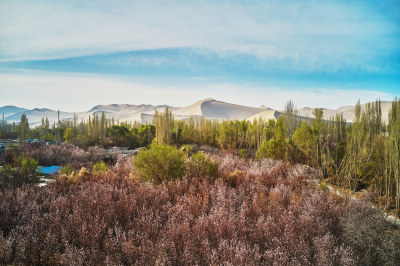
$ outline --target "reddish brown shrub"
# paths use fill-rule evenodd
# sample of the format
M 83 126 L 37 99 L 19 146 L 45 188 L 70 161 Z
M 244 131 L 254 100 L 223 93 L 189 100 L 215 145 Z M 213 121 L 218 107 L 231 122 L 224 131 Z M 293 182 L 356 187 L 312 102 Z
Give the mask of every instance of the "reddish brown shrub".
M 39 164 L 44 166 L 55 165 L 68 165 L 72 166 L 76 171 L 84 167 L 88 169 L 92 169 L 94 163 L 99 162 L 105 160 L 115 163 L 117 159 L 115 156 L 111 158 L 107 155 L 105 149 L 98 147 L 91 147 L 86 151 L 74 145 L 70 144 L 64 143 L 60 145 L 49 145 L 47 146 L 43 144 L 36 143 L 24 146 L 19 152 L 25 156 L 31 157 L 38 160 Z
M 158 264 L 179 265 L 208 264 L 259 265 L 355 265 L 352 249 L 342 244 L 344 228 L 355 229 L 348 223 L 343 227 L 349 213 L 347 203 L 339 204 L 326 193 L 316 190 L 304 180 L 303 168 L 269 160 L 258 162 L 248 162 L 228 155 L 224 157 L 213 157 L 220 162 L 220 177 L 214 181 L 206 178 L 196 178 L 175 182 L 167 182 L 157 186 L 139 182 L 129 176 L 128 162 L 120 161 L 105 174 L 92 176 L 66 188 L 62 183 L 54 183 L 42 188 L 29 186 L 0 192 L 0 263 L 5 264 L 126 265 L 151 265 Z M 231 173 L 236 176 L 234 185 L 223 179 Z

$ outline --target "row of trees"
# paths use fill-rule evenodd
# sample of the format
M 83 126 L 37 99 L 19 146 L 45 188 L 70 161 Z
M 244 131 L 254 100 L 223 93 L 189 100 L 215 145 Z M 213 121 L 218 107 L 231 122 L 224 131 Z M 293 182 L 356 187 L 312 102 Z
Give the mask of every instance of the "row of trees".
M 166 109 L 164 113 L 156 113 L 154 120 L 157 142 L 169 144 L 204 144 L 219 147 L 225 150 L 236 151 L 240 150 L 241 156 L 254 156 L 259 159 L 266 157 L 307 164 L 321 170 L 324 176 L 333 183 L 355 191 L 368 188 L 376 192 L 385 208 L 389 209 L 394 207 L 398 214 L 400 207 L 400 99 L 394 99 L 387 126 L 383 121 L 381 104 L 379 100 L 369 104 L 363 109 L 358 101 L 355 110 L 355 120 L 349 123 L 344 119 L 342 114 L 326 118 L 322 109 L 316 108 L 313 112 L 314 118 L 302 121 L 295 112 L 293 101 L 289 101 L 285 107 L 285 114 L 276 120 L 265 120 L 261 118 L 252 121 L 242 120 L 213 121 L 202 118 L 191 117 L 187 122 L 174 120 L 171 111 Z
M 8 124 L 4 121 L 0 128 L 0 138 L 9 138 L 13 139 L 18 137 L 20 143 L 23 144 L 27 138 L 38 139 L 44 141 L 52 141 L 58 143 L 67 142 L 85 148 L 92 146 L 101 146 L 105 147 L 112 146 L 124 146 L 133 148 L 145 146 L 151 143 L 156 134 L 154 125 L 141 125 L 138 123 L 126 123 L 117 121 L 112 118 L 108 120 L 103 112 L 100 116 L 97 114 L 90 115 L 86 120 L 82 120 L 78 123 L 76 114 L 72 120 L 60 120 L 51 125 L 47 117 L 42 119 L 40 125 L 35 128 L 30 128 L 28 120 L 25 114 L 22 114 L 20 123 L 16 124 Z
M 175 120 L 170 110 L 166 108 L 165 112 L 155 112 L 153 125 L 128 124 L 106 118 L 104 114 L 95 114 L 78 123 L 76 117 L 68 121 L 60 121 L 50 127 L 48 119 L 44 118 L 40 126 L 34 129 L 29 129 L 27 118 L 23 114 L 20 125 L 8 127 L 16 132 L 22 142 L 25 137 L 38 137 L 71 143 L 86 148 L 93 145 L 110 146 L 125 146 L 133 148 L 150 145 L 154 137 L 158 143 L 182 145 L 183 144 L 205 144 L 230 151 L 240 151 L 242 157 L 270 158 L 302 163 L 318 168 L 331 182 L 355 191 L 369 187 L 380 196 L 381 202 L 386 208 L 394 207 L 398 213 L 400 207 L 400 99 L 394 99 L 387 126 L 383 123 L 381 101 L 367 104 L 363 111 L 359 102 L 355 109 L 355 120 L 348 124 L 342 115 L 326 118 L 321 108 L 313 111 L 314 118 L 302 122 L 296 113 L 293 102 L 289 101 L 285 107 L 285 114 L 276 120 L 255 119 L 251 121 L 245 120 L 232 120 L 218 121 L 192 117 L 186 121 Z

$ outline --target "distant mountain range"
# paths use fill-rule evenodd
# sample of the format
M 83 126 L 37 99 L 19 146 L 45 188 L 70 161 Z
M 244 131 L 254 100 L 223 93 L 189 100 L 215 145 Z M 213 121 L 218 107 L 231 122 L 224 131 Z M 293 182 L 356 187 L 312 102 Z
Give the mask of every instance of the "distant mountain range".
M 178 107 L 168 106 L 176 119 L 183 120 L 188 120 L 192 116 L 197 119 L 203 117 L 220 121 L 225 119 L 245 119 L 252 120 L 261 117 L 265 119 L 278 119 L 283 113 L 283 111 L 275 110 L 264 106 L 258 107 L 252 107 L 223 102 L 208 98 L 182 108 Z M 123 104 L 111 104 L 109 105 L 98 105 L 85 112 L 64 112 L 60 111 L 60 120 L 66 120 L 73 119 L 75 113 L 79 120 L 87 119 L 89 115 L 105 113 L 108 118 L 114 118 L 115 120 L 132 122 L 135 121 L 142 123 L 152 123 L 155 110 L 163 111 L 167 105 L 157 105 L 157 106 L 146 104 L 137 105 Z M 4 106 L 0 108 L 0 117 L 4 114 L 4 118 L 9 122 L 20 122 L 20 117 L 24 112 L 27 116 L 31 127 L 39 125 L 43 117 L 47 117 L 51 123 L 58 120 L 58 111 L 45 108 L 36 108 L 31 110 L 14 106 Z M 323 108 L 324 112 L 324 118 L 327 119 L 338 114 L 342 113 L 347 122 L 353 122 L 355 106 L 345 106 L 337 109 L 329 109 Z M 313 118 L 313 108 L 304 107 L 296 110 L 298 115 L 304 118 Z M 391 102 L 381 101 L 383 120 L 387 122 L 389 110 L 391 109 Z M 360 106 L 364 109 L 366 104 Z

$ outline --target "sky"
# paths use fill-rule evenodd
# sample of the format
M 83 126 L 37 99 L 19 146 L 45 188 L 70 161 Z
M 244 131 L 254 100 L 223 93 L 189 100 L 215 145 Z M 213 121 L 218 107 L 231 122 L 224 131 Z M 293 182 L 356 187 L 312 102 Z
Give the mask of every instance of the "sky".
M 376 100 L 392 100 L 400 94 L 400 6 L 398 1 L 210 1 L 102 1 L 78 1 L 0 0 L 0 106 L 11 105 L 28 108 L 44 107 L 66 111 L 85 111 L 98 104 L 126 103 L 131 104 L 168 104 L 174 106 L 185 106 L 206 98 L 214 98 L 222 101 L 251 106 L 266 106 L 281 110 L 290 98 L 297 107 L 320 107 L 333 108 Z

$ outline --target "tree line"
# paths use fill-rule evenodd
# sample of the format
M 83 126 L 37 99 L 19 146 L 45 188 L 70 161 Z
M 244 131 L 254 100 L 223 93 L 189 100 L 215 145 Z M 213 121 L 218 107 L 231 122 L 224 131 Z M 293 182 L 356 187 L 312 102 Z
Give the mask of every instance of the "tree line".
M 9 124 L 4 121 L 0 127 L 0 138 L 9 139 L 13 139 L 18 138 L 20 145 L 24 144 L 26 139 L 37 139 L 43 141 L 48 141 L 59 144 L 63 142 L 70 143 L 86 149 L 92 146 L 101 146 L 105 147 L 114 146 L 121 146 L 133 148 L 145 146 L 150 144 L 155 135 L 155 127 L 150 124 L 141 124 L 137 122 L 130 123 L 126 122 L 121 122 L 113 118 L 107 119 L 103 111 L 100 115 L 96 113 L 89 115 L 87 119 L 82 119 L 79 123 L 76 114 L 73 119 L 54 121 L 51 125 L 47 117 L 42 118 L 40 125 L 30 129 L 28 119 L 24 113 L 21 117 L 21 122 L 17 124 L 15 123 Z
M 258 159 L 269 158 L 306 164 L 320 170 L 325 178 L 332 183 L 356 191 L 368 189 L 376 193 L 380 204 L 387 210 L 394 209 L 397 215 L 400 209 L 400 99 L 395 98 L 392 104 L 392 108 L 389 113 L 388 124 L 384 124 L 380 100 L 370 103 L 362 110 L 360 103 L 356 104 L 354 121 L 346 121 L 341 113 L 331 117 L 324 117 L 323 109 L 315 108 L 311 119 L 303 120 L 296 114 L 293 102 L 289 101 L 286 105 L 284 114 L 276 120 L 265 120 L 261 117 L 252 121 L 246 120 L 228 120 L 220 121 L 190 116 L 189 120 L 176 120 L 168 108 L 163 112 L 155 112 L 153 124 L 126 123 L 106 118 L 105 114 L 94 114 L 78 123 L 77 118 L 59 121 L 51 126 L 47 118 L 43 118 L 41 124 L 34 129 L 30 129 L 26 116 L 22 115 L 20 124 L 2 124 L 1 131 L 3 135 L 16 134 L 22 143 L 26 137 L 71 143 L 84 148 L 97 145 L 105 147 L 112 146 L 124 146 L 133 148 L 147 146 L 155 139 L 158 144 L 180 145 L 187 144 L 209 145 L 230 152 L 238 153 L 241 157 Z
M 354 121 L 347 121 L 343 118 L 343 114 L 338 114 L 332 117 L 324 117 L 323 109 L 316 108 L 313 112 L 313 119 L 303 120 L 296 114 L 293 102 L 289 101 L 286 105 L 284 114 L 276 120 L 265 120 L 261 117 L 252 121 L 246 120 L 230 120 L 218 121 L 192 117 L 187 121 L 175 120 L 170 110 L 166 109 L 164 113 L 156 113 L 153 121 L 156 131 L 156 139 L 158 143 L 175 144 L 179 145 L 195 143 L 201 145 L 205 144 L 218 147 L 224 150 L 238 153 L 243 157 L 247 157 L 259 159 L 270 158 L 296 163 L 306 164 L 320 170 L 325 178 L 332 183 L 354 191 L 368 189 L 376 193 L 379 204 L 387 210 L 394 210 L 398 216 L 400 207 L 400 99 L 396 98 L 392 103 L 392 108 L 389 113 L 388 124 L 384 123 L 380 100 L 367 104 L 363 110 L 360 103 L 356 104 Z

